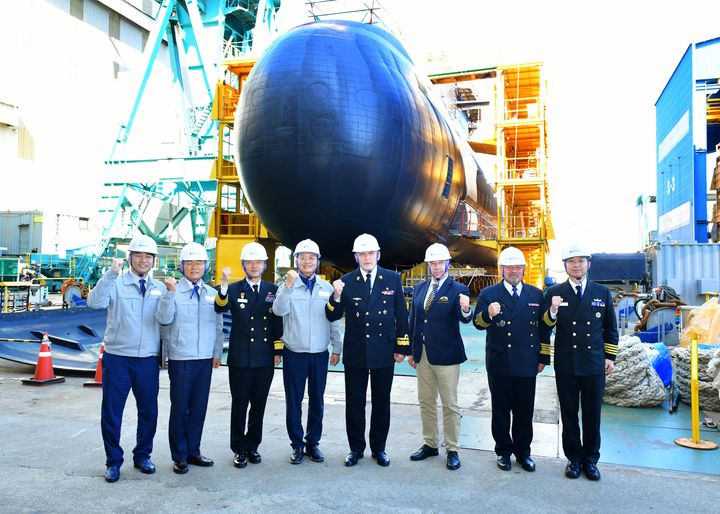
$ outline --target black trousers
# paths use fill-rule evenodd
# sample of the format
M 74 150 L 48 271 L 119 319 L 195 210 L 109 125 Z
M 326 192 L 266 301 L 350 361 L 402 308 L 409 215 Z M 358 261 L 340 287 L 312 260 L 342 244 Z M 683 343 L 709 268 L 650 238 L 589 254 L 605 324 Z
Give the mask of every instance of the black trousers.
M 495 444 L 495 453 L 499 456 L 508 456 L 513 454 L 519 459 L 531 456 L 531 444 L 533 437 L 533 428 L 532 424 L 536 384 L 536 377 L 519 377 L 505 376 L 488 373 L 488 381 L 491 394 L 491 406 L 492 410 L 491 429 Z
M 230 445 L 234 453 L 257 450 L 262 440 L 263 419 L 269 390 L 274 376 L 274 366 L 252 368 L 248 367 L 228 366 L 230 391 L 232 399 L 231 406 Z
M 373 369 L 345 367 L 346 419 L 346 429 L 350 450 L 362 453 L 366 447 L 365 433 L 366 417 L 365 411 L 368 380 L 370 380 L 372 409 L 370 422 L 369 441 L 371 452 L 376 453 L 384 451 L 390 424 L 390 394 L 393 380 L 394 364 L 388 367 Z
M 556 383 L 559 400 L 563 426 L 562 437 L 563 450 L 568 460 L 581 463 L 597 463 L 600 455 L 599 451 L 601 439 L 600 432 L 601 410 L 605 385 L 605 375 L 579 376 L 563 374 L 556 374 Z M 582 440 L 579 422 L 579 412 L 580 408 L 582 412 Z

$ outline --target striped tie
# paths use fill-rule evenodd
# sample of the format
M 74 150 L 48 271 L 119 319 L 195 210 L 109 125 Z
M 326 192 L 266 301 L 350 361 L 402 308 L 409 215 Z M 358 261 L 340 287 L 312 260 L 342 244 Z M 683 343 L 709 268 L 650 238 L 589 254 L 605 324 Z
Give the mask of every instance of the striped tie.
M 424 311 L 428 311 L 437 292 L 438 287 L 438 283 L 437 281 L 433 281 L 432 286 L 432 288 L 429 294 L 426 299 L 424 306 Z

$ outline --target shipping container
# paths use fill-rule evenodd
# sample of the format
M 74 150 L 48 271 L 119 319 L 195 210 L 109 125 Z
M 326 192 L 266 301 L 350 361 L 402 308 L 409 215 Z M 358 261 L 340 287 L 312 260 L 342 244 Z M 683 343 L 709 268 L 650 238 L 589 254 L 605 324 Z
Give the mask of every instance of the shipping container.
M 646 250 L 651 264 L 652 284 L 656 287 L 662 285 L 672 287 L 687 305 L 700 305 L 705 303 L 707 293 L 720 293 L 720 243 L 656 243 Z

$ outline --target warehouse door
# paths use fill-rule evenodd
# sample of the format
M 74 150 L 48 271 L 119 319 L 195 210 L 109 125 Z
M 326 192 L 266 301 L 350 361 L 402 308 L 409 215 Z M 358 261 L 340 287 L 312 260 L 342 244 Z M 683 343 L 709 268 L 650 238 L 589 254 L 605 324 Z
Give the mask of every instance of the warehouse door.
M 29 235 L 29 224 L 20 224 L 19 227 L 19 241 L 18 254 L 28 253 L 30 252 Z

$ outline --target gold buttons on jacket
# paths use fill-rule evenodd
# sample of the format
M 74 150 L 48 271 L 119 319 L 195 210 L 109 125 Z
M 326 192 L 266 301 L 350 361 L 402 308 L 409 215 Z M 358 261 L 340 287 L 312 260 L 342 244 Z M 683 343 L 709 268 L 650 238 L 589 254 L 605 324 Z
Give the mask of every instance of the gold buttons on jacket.
M 509 336 L 513 335 L 509 332 L 506 334 Z

